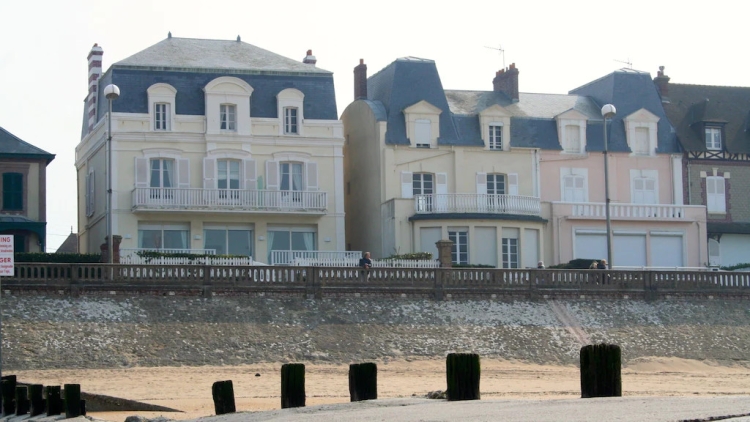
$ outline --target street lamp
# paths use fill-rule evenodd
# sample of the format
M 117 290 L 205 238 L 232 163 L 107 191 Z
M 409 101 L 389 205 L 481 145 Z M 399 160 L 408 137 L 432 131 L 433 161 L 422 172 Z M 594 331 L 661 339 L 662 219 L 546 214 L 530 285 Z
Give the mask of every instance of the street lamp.
M 108 102 L 108 123 L 106 157 L 106 173 L 107 195 L 106 222 L 108 261 L 109 265 L 113 263 L 113 246 L 112 213 L 112 176 L 111 172 L 112 166 L 112 101 L 118 98 L 120 94 L 119 87 L 113 84 L 109 84 L 104 89 L 104 94 Z
M 607 119 L 615 116 L 616 112 L 615 106 L 611 104 L 606 104 L 601 108 L 601 113 L 603 117 L 604 149 L 603 153 L 604 157 L 605 196 L 606 235 L 607 239 L 607 257 L 610 270 L 614 266 L 612 252 L 612 238 L 610 212 L 609 180 L 608 163 L 608 156 Z

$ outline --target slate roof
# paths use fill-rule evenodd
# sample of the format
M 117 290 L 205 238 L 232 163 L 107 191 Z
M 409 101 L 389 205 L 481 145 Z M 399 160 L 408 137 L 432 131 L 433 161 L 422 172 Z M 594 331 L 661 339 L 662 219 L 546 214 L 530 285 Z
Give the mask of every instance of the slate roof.
M 373 110 L 384 111 L 387 128 L 385 139 L 386 144 L 408 145 L 403 109 L 424 100 L 441 110 L 438 145 L 483 146 L 479 121 L 479 112 L 493 105 L 500 105 L 511 115 L 511 146 L 560 150 L 555 117 L 570 110 L 576 110 L 587 117 L 587 151 L 600 151 L 604 150 L 602 120 L 600 112 L 601 105 L 611 103 L 616 105 L 618 113 L 608 126 L 608 149 L 614 152 L 629 152 L 623 119 L 634 112 L 644 108 L 659 117 L 657 153 L 671 153 L 680 151 L 674 131 L 661 105 L 661 100 L 648 73 L 626 69 L 615 72 L 565 94 L 520 93 L 518 102 L 514 102 L 502 92 L 486 91 L 444 90 L 434 61 L 411 57 L 399 58 L 368 79 L 368 103 Z
M 685 150 L 692 151 L 706 151 L 705 141 L 702 122 L 724 124 L 724 146 L 729 153 L 750 153 L 750 88 L 746 87 L 715 86 L 680 84 L 669 83 L 669 103 L 665 103 L 664 107 L 670 120 L 676 129 L 679 140 Z
M 45 159 L 48 165 L 54 158 L 56 156 L 47 152 L 22 140 L 1 127 L 0 128 L 0 157 L 21 158 L 36 158 Z
M 630 151 L 627 142 L 624 119 L 631 114 L 643 108 L 660 118 L 657 124 L 657 153 L 677 153 L 681 151 L 675 132 L 662 106 L 661 100 L 649 73 L 630 69 L 621 69 L 573 90 L 569 93 L 589 97 L 599 106 L 609 103 L 615 105 L 617 112 L 616 116 L 610 120 L 610 125 L 608 135 L 608 145 L 610 151 Z M 587 141 L 587 151 L 603 151 L 603 137 L 600 117 L 599 128 L 595 128 L 590 125 L 587 129 L 587 135 L 599 133 L 592 145 L 590 137 Z
M 76 233 L 70 233 L 63 243 L 59 246 L 55 253 L 78 253 L 78 237 Z
M 185 38 L 170 37 L 114 64 L 115 67 L 119 67 L 179 69 L 212 69 L 275 72 L 286 72 L 320 74 L 331 74 L 331 72 L 297 60 L 294 60 L 241 41 L 217 40 Z

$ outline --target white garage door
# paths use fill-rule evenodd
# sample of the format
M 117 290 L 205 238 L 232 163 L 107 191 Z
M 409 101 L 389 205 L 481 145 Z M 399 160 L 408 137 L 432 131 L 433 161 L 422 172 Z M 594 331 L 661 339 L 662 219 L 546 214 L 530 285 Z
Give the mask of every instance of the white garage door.
M 647 265 L 646 246 L 646 238 L 645 234 L 631 235 L 619 234 L 615 234 L 613 245 L 613 259 L 615 267 L 626 266 L 632 266 L 639 267 Z
M 660 267 L 679 267 L 683 266 L 683 236 L 656 235 L 652 234 L 650 238 L 651 240 L 651 266 Z
M 575 242 L 575 258 L 580 259 L 585 259 L 598 260 L 607 257 L 606 238 L 605 233 L 576 233 Z
M 474 245 L 476 246 L 472 255 L 472 264 L 478 264 L 490 265 L 497 267 L 498 256 L 497 251 L 497 229 L 494 227 L 476 227 L 474 230 Z
M 441 238 L 441 227 L 429 227 L 427 228 L 420 228 L 420 242 L 421 252 L 427 252 L 432 253 L 433 259 L 438 259 L 438 252 L 436 244 Z
M 720 241 L 721 261 L 721 265 L 730 266 L 750 262 L 750 235 L 736 234 L 723 234 Z

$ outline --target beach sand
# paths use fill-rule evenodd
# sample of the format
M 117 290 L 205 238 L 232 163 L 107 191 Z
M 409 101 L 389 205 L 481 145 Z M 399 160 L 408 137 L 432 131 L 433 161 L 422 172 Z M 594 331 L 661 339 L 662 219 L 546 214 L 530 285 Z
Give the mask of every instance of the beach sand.
M 59 385 L 66 383 L 79 383 L 85 392 L 119 397 L 179 409 L 182 413 L 160 412 L 91 412 L 90 416 L 111 421 L 122 421 L 128 416 L 137 414 L 148 417 L 162 416 L 172 419 L 191 419 L 215 414 L 210 390 L 214 381 L 233 380 L 237 411 L 271 410 L 280 408 L 280 362 L 239 366 L 199 367 L 143 367 L 115 369 L 5 371 L 17 375 L 20 382 Z M 639 358 L 623 368 L 623 396 L 707 396 L 750 395 L 750 370 L 743 362 L 733 366 L 719 365 L 715 363 L 674 358 Z M 574 366 L 541 365 L 501 360 L 482 359 L 481 392 L 483 399 L 572 399 L 580 396 L 579 370 Z M 399 398 L 424 397 L 428 391 L 445 390 L 445 363 L 443 359 L 419 360 L 402 360 L 378 361 L 378 398 Z M 316 363 L 306 365 L 306 383 L 307 405 L 349 402 L 347 366 Z

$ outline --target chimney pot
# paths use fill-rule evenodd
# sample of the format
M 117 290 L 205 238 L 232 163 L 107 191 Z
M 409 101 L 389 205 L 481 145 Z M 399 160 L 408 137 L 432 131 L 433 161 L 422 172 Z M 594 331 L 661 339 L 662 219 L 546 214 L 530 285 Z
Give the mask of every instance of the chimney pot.
M 307 50 L 307 56 L 311 56 L 312 54 L 312 50 Z
M 653 80 L 659 94 L 663 103 L 669 103 L 669 82 L 670 78 L 664 72 L 665 66 L 659 66 L 659 70 L 656 77 Z
M 503 92 L 515 102 L 519 101 L 519 90 L 518 77 L 519 73 L 514 62 L 507 68 L 496 72 L 496 76 L 493 80 L 493 90 L 496 92 Z
M 308 64 L 315 65 L 317 61 L 315 56 L 312 55 L 312 50 L 307 50 L 306 55 L 307 56 L 303 59 L 303 63 Z
M 367 67 L 364 63 L 364 59 L 360 59 L 360 63 L 354 69 L 354 100 L 362 99 L 366 99 L 368 95 L 367 90 Z

